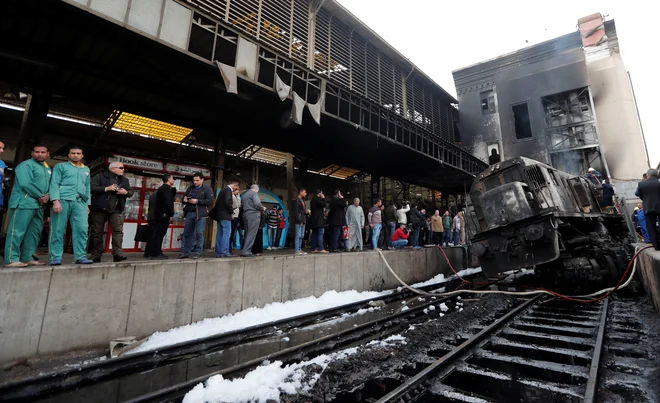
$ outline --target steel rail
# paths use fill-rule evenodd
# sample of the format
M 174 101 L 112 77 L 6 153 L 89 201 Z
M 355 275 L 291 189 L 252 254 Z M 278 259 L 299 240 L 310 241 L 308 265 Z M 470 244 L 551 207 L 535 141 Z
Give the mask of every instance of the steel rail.
M 132 403 L 140 403 L 168 401 L 179 399 L 195 386 L 215 375 L 221 375 L 226 378 L 233 378 L 244 374 L 261 364 L 265 360 L 280 360 L 285 361 L 289 359 L 306 357 L 311 353 L 315 355 L 325 354 L 335 351 L 372 339 L 374 335 L 382 331 L 390 333 L 400 330 L 409 326 L 410 322 L 402 319 L 401 323 L 391 326 L 387 325 L 394 320 L 414 317 L 420 314 L 431 305 L 438 305 L 457 297 L 451 296 L 424 303 L 396 313 L 361 324 L 355 327 L 343 330 L 308 342 L 239 364 L 233 367 L 217 371 L 156 391 L 146 394 L 137 398 L 125 401 Z M 477 288 L 486 288 L 486 285 Z
M 77 367 L 69 367 L 57 372 L 47 373 L 32 379 L 25 379 L 0 385 L 0 402 L 11 401 L 29 400 L 82 387 L 117 377 L 152 369 L 171 363 L 181 356 L 187 359 L 207 353 L 229 348 L 270 336 L 275 333 L 275 327 L 287 329 L 303 326 L 349 312 L 369 307 L 369 301 L 381 301 L 388 303 L 416 296 L 412 291 L 404 290 L 374 298 L 297 316 L 282 319 L 203 338 L 186 341 L 157 349 L 118 357 Z M 455 284 L 460 280 L 457 279 L 443 283 L 429 285 L 419 288 L 427 291 Z
M 593 403 L 594 401 L 598 378 L 598 373 L 604 339 L 604 333 L 606 328 L 609 302 L 609 298 L 606 298 L 603 305 L 599 327 L 590 368 L 588 381 L 586 387 L 584 403 Z
M 506 324 L 513 320 L 516 316 L 541 299 L 545 295 L 537 295 L 518 306 L 494 322 L 438 360 L 377 401 L 377 403 L 393 402 L 405 397 L 407 393 L 421 385 L 422 383 L 465 353 Z

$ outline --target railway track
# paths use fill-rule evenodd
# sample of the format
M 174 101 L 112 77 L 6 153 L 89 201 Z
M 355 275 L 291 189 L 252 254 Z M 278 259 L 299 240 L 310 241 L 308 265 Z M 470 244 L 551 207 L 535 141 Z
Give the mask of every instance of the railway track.
M 512 402 L 593 402 L 597 383 L 608 310 L 608 300 L 597 304 L 582 304 L 553 300 L 538 296 L 523 303 L 412 377 L 383 397 L 377 402 Z
M 227 377 L 241 376 L 267 359 L 277 359 L 290 360 L 307 355 L 316 355 L 346 347 L 396 332 L 417 319 L 424 320 L 423 310 L 430 305 L 452 300 L 448 298 L 419 302 L 415 293 L 405 290 L 366 301 L 362 301 L 308 314 L 267 323 L 235 331 L 165 347 L 157 350 L 127 355 L 78 367 L 71 367 L 34 378 L 0 385 L 0 402 L 36 402 L 105 401 L 109 402 L 130 401 L 157 401 L 180 398 L 192 387 L 211 376 L 221 374 Z M 327 334 L 302 335 L 301 340 L 281 341 L 283 335 L 300 328 L 319 325 L 371 308 L 370 301 L 399 307 L 390 314 L 385 307 L 379 312 L 359 316 L 356 323 L 348 328 L 340 324 Z M 428 292 L 440 288 L 450 291 L 463 285 L 459 280 L 419 288 Z M 403 311 L 398 301 L 408 300 L 414 301 Z

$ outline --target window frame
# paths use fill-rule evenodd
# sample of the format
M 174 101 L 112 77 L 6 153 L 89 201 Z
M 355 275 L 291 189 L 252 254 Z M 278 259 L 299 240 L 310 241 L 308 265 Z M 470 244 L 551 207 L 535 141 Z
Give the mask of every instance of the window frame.
M 535 138 L 533 130 L 533 120 L 532 116 L 530 112 L 530 100 L 526 100 L 524 101 L 518 102 L 510 104 L 511 112 L 511 120 L 514 137 L 513 142 L 520 142 L 533 141 Z M 519 138 L 516 129 L 516 115 L 513 108 L 521 105 L 526 105 L 529 124 L 529 128 L 530 136 Z

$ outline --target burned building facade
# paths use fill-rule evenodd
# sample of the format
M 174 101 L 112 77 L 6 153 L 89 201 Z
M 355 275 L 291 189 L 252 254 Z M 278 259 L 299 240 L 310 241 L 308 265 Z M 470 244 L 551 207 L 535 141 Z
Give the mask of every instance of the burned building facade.
M 461 140 L 464 146 L 476 156 L 487 162 L 494 152 L 503 160 L 521 156 L 531 158 L 551 165 L 560 170 L 577 175 L 585 174 L 589 167 L 593 167 L 620 185 L 619 193 L 629 194 L 640 177 L 648 168 L 649 161 L 629 77 L 620 55 L 614 20 L 605 21 L 599 13 L 578 20 L 578 30 L 560 37 L 454 71 L 453 75 L 458 95 Z

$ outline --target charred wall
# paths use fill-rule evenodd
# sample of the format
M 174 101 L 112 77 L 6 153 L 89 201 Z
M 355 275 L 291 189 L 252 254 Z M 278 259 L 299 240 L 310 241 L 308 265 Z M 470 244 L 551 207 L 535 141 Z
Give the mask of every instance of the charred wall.
M 583 51 L 576 49 L 547 60 L 508 69 L 495 75 L 495 84 L 499 110 L 498 110 L 502 136 L 503 155 L 507 158 L 523 156 L 535 159 L 550 164 L 549 147 L 548 137 L 545 133 L 545 115 L 541 99 L 542 97 L 567 91 L 588 85 L 588 77 Z M 516 132 L 513 106 L 527 103 L 532 136 L 528 138 L 520 138 Z

